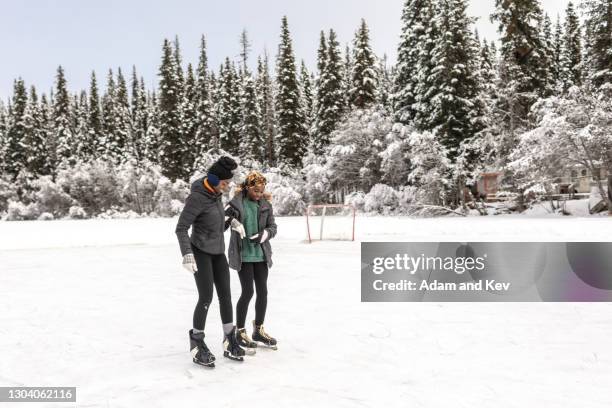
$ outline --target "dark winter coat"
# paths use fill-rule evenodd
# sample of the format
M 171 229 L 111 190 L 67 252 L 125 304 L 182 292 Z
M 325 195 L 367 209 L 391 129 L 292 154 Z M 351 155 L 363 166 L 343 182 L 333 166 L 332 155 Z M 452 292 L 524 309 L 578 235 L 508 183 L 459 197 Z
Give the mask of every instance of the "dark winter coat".
M 225 252 L 224 236 L 225 224 L 225 216 L 221 193 L 211 192 L 203 185 L 204 178 L 200 178 L 193 183 L 191 187 L 191 192 L 187 198 L 183 209 L 181 213 L 175 230 L 179 243 L 182 255 L 192 253 L 191 244 L 207 254 L 221 254 Z M 188 231 L 192 226 L 192 233 L 189 238 Z
M 274 218 L 272 204 L 264 198 L 259 200 L 258 223 L 259 235 L 266 229 L 269 235 L 268 240 L 261 244 L 264 255 L 268 268 L 272 268 L 272 249 L 270 241 L 277 233 L 277 226 Z M 242 261 L 241 252 L 242 240 L 237 232 L 232 230 L 228 252 L 228 259 L 230 268 L 237 270 L 241 270 Z M 242 191 L 235 195 L 226 208 L 225 214 L 229 216 L 237 219 L 244 224 L 244 216 L 243 199 L 246 199 L 246 191 Z

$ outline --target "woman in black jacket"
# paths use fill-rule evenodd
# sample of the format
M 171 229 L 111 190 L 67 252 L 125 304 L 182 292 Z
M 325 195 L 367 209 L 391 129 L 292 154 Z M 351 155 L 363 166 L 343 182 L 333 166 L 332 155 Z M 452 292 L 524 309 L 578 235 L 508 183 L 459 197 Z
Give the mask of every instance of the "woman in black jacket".
M 229 249 L 229 266 L 238 271 L 241 284 L 242 292 L 236 307 L 237 336 L 240 345 L 245 348 L 249 354 L 254 354 L 257 343 L 276 349 L 277 345 L 277 340 L 265 332 L 263 325 L 267 307 L 267 288 L 268 270 L 272 265 L 272 248 L 269 241 L 276 235 L 277 229 L 269 194 L 265 192 L 266 180 L 264 176 L 257 172 L 251 172 L 238 189 L 234 197 L 226 208 L 226 215 L 238 220 L 244 227 L 246 238 L 234 230 L 231 235 Z M 249 303 L 254 294 L 253 282 L 256 290 L 255 313 L 253 324 L 252 340 L 248 335 L 245 328 L 245 322 Z
M 233 315 L 231 299 L 229 268 L 225 254 L 224 231 L 229 223 L 237 234 L 244 236 L 244 229 L 237 219 L 228 220 L 227 225 L 221 195 L 229 189 L 229 182 L 233 176 L 232 172 L 237 166 L 234 160 L 224 156 L 212 165 L 206 176 L 195 181 L 191 187 L 191 192 L 186 200 L 184 208 L 179 217 L 176 232 L 183 257 L 183 267 L 194 275 L 199 297 L 193 316 L 193 329 L 189 330 L 190 348 L 194 363 L 214 368 L 215 358 L 204 342 L 204 330 L 208 309 L 212 300 L 213 284 L 216 287 L 224 333 L 224 356 L 242 362 L 245 352 L 239 345 L 236 338 L 236 329 L 233 323 Z M 189 238 L 188 231 L 191 226 L 193 234 Z

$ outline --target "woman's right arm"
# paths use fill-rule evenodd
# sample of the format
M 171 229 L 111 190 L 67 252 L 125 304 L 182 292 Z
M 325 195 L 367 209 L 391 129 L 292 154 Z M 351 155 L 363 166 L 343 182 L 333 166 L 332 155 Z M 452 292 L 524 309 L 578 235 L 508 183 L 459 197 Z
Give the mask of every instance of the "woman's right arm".
M 200 212 L 201 208 L 196 197 L 191 193 L 187 198 L 183 209 L 179 217 L 175 232 L 177 236 L 181 252 L 183 256 L 192 252 L 190 240 L 188 233 L 189 229 Z

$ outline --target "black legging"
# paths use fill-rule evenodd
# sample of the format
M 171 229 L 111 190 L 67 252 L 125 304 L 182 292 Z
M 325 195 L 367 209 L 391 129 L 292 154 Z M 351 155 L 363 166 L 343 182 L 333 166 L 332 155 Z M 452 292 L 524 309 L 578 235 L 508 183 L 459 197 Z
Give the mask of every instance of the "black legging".
M 266 262 L 258 262 L 254 263 L 248 262 L 242 264 L 239 274 L 242 290 L 241 295 L 237 303 L 236 311 L 237 328 L 244 328 L 249 303 L 253 295 L 253 283 L 254 281 L 257 294 L 255 305 L 255 321 L 256 325 L 262 325 L 264 321 L 267 304 L 267 288 L 268 268 Z
M 203 252 L 192 245 L 192 248 L 198 270 L 194 275 L 199 297 L 194 311 L 193 320 L 193 326 L 195 329 L 204 330 L 208 309 L 212 300 L 213 290 L 213 283 L 216 288 L 222 322 L 224 324 L 232 322 L 233 315 L 231 299 L 229 267 L 226 257 L 224 253 L 214 255 Z

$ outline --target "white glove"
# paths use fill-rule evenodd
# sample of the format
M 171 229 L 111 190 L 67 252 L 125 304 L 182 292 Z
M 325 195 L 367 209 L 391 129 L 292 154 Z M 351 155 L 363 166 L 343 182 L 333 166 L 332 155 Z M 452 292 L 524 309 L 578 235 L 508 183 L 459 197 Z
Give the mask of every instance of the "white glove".
M 243 225 L 237 219 L 233 218 L 231 221 L 231 229 L 235 231 L 239 234 L 241 239 L 243 239 L 246 235 L 246 233 Z
M 184 255 L 182 264 L 185 269 L 191 273 L 194 274 L 198 271 L 194 256 L 190 253 L 185 255 Z
M 253 243 L 257 243 L 261 244 L 268 240 L 269 236 L 269 235 L 268 231 L 264 229 L 262 233 L 260 234 L 256 234 L 248 238 Z

